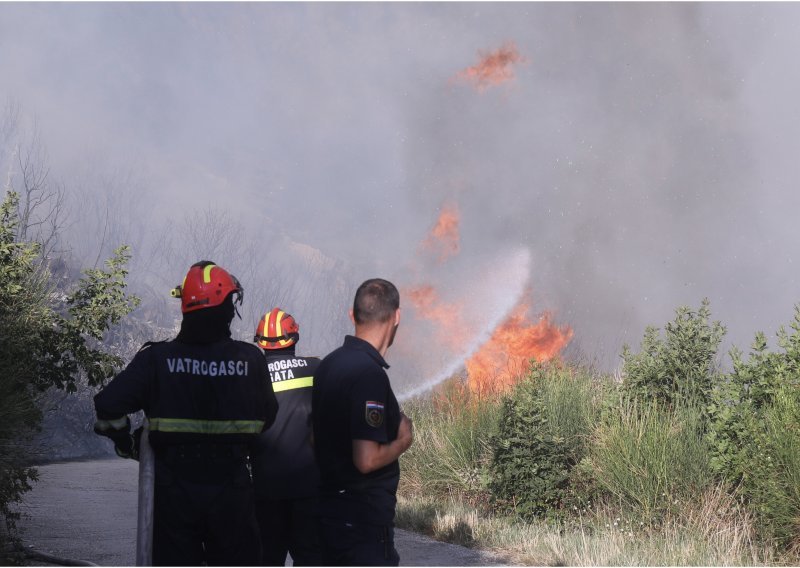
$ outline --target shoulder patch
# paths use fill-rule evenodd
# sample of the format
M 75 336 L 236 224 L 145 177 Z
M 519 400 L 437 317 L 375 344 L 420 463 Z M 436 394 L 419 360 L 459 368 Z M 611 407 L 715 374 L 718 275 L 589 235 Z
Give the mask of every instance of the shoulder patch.
M 375 428 L 382 426 L 384 419 L 384 403 L 375 401 L 367 401 L 365 411 L 365 419 L 368 425 Z

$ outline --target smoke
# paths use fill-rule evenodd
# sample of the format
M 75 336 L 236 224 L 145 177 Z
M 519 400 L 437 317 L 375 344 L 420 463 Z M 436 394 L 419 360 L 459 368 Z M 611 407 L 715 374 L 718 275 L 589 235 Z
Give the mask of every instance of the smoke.
M 795 144 L 800 118 L 795 109 L 800 81 L 793 58 L 800 7 L 790 4 L 579 3 L 261 4 L 22 4 L 0 4 L 0 98 L 17 101 L 39 126 L 53 170 L 70 190 L 80 184 L 82 221 L 71 229 L 74 241 L 94 235 L 79 248 L 94 263 L 99 243 L 132 238 L 141 261 L 151 290 L 165 293 L 205 249 L 185 243 L 189 220 L 207 211 L 224 212 L 238 239 L 213 258 L 243 279 L 250 312 L 242 323 L 242 338 L 264 310 L 281 300 L 314 340 L 300 344 L 318 355 L 338 344 L 347 328 L 346 312 L 358 282 L 377 275 L 410 285 L 409 265 L 443 205 L 456 203 L 460 213 L 459 274 L 432 270 L 438 287 L 456 281 L 480 291 L 493 279 L 504 279 L 512 251 L 526 250 L 534 311 L 547 310 L 574 329 L 572 350 L 606 368 L 615 367 L 622 342 L 637 344 L 646 324 L 663 325 L 681 303 L 697 306 L 707 295 L 715 316 L 729 326 L 729 341 L 745 348 L 757 329 L 771 333 L 790 320 L 798 294 L 794 245 L 798 240 Z M 500 49 L 513 45 L 513 80 L 486 82 L 478 92 L 470 82 L 451 79 Z M 516 303 L 512 276 L 496 289 L 498 318 Z

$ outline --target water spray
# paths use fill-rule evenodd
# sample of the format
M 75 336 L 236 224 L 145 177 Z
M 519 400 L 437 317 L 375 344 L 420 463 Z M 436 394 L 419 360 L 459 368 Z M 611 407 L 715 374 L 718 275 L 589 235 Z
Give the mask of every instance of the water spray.
M 491 259 L 492 269 L 475 271 L 483 275 L 480 282 L 470 289 L 471 300 L 482 307 L 482 312 L 490 315 L 489 319 L 475 331 L 473 339 L 466 343 L 463 350 L 445 363 L 444 367 L 422 383 L 398 394 L 398 400 L 403 401 L 428 391 L 456 373 L 465 363 L 487 340 L 495 329 L 506 319 L 523 296 L 529 281 L 530 273 L 531 255 L 528 249 L 523 248 L 510 252 L 504 257 Z

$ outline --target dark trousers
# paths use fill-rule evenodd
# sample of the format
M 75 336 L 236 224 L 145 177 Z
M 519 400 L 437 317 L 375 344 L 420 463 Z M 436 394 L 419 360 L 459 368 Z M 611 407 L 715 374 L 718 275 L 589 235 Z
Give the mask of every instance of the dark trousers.
M 321 566 L 322 558 L 315 512 L 317 499 L 313 498 L 304 499 L 264 500 L 256 500 L 256 515 L 261 533 L 262 551 L 262 566 L 285 566 L 287 552 L 291 554 L 293 566 Z
M 390 526 L 361 525 L 348 522 L 339 519 L 321 518 L 319 522 L 320 536 L 323 547 L 323 566 L 399 566 L 399 556 L 394 546 L 394 528 Z
M 198 463 L 188 468 L 169 466 L 156 460 L 153 541 L 153 566 L 255 566 L 260 564 L 260 541 L 254 507 L 254 497 L 250 475 L 245 463 L 225 467 L 216 475 L 208 463 Z M 199 479 L 193 472 L 204 472 Z

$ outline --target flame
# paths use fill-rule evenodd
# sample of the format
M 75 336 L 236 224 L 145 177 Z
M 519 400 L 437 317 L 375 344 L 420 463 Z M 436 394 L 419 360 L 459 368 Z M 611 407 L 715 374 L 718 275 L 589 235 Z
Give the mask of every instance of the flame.
M 517 305 L 509 317 L 495 329 L 490 340 L 485 343 L 466 363 L 469 384 L 472 391 L 480 393 L 497 393 L 502 392 L 513 386 L 528 369 L 532 359 L 542 362 L 552 359 L 568 344 L 572 337 L 574 331 L 568 326 L 559 327 L 553 324 L 551 315 L 548 311 L 541 315 L 538 322 L 534 323 L 527 318 L 529 304 L 523 299 Z
M 479 52 L 480 61 L 475 65 L 467 68 L 458 73 L 457 78 L 472 83 L 478 91 L 482 91 L 489 87 L 501 84 L 514 78 L 514 65 L 518 63 L 524 63 L 525 59 L 519 52 L 514 42 L 508 42 L 498 49 L 489 53 Z
M 458 208 L 455 204 L 445 204 L 442 208 L 441 212 L 437 221 L 427 238 L 422 243 L 422 248 L 437 254 L 439 263 L 442 263 L 450 257 L 458 254 L 460 249 L 460 235 L 459 230 L 460 216 Z
M 462 323 L 463 306 L 459 303 L 449 303 L 441 300 L 436 290 L 430 285 L 423 285 L 415 287 L 404 289 L 403 296 L 408 298 L 415 309 L 415 313 L 419 318 L 427 320 L 433 323 L 437 340 L 452 349 L 456 349 L 468 340 L 465 333 L 466 328 Z
M 511 387 L 528 371 L 531 360 L 542 362 L 555 358 L 572 338 L 573 330 L 568 326 L 560 327 L 553 323 L 551 314 L 545 311 L 536 322 L 528 318 L 530 290 L 517 303 L 509 315 L 492 330 L 488 340 L 483 343 L 465 363 L 467 375 L 466 389 L 477 396 L 500 394 Z M 469 325 L 468 314 L 466 299 L 453 301 L 445 300 L 434 286 L 427 282 L 403 288 L 402 296 L 414 307 L 414 314 L 417 319 L 430 322 L 433 332 L 433 338 L 442 349 L 463 353 L 475 344 L 474 325 Z M 439 263 L 459 253 L 459 211 L 455 204 L 443 205 L 435 226 L 421 244 L 421 250 L 439 252 Z

